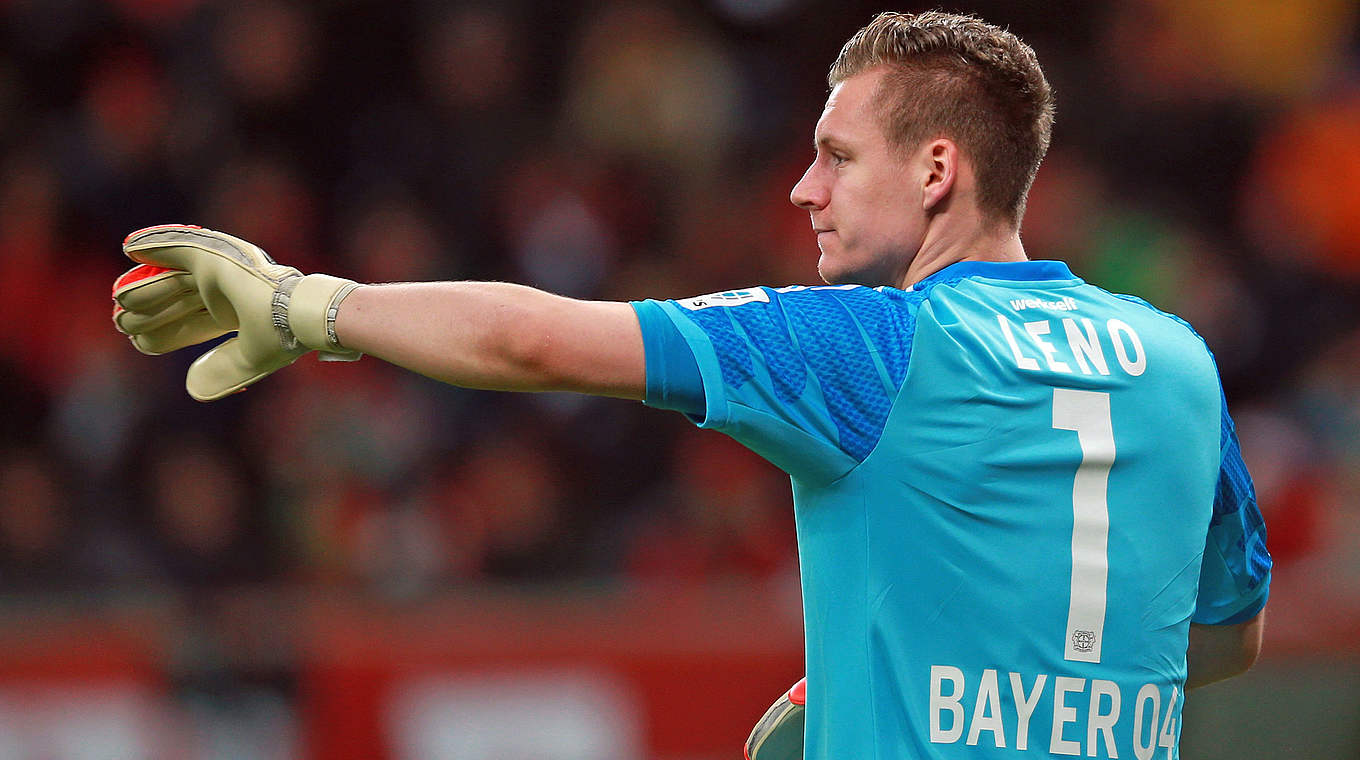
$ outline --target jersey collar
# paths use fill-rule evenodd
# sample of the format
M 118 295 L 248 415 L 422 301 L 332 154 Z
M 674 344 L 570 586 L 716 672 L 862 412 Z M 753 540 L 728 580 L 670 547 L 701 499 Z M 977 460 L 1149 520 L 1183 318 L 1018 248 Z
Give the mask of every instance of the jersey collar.
M 1030 260 L 1018 262 L 961 261 L 950 265 L 930 275 L 911 286 L 908 290 L 922 290 L 934 284 L 971 277 L 1015 281 L 1079 280 L 1070 270 L 1065 262 L 1053 260 Z

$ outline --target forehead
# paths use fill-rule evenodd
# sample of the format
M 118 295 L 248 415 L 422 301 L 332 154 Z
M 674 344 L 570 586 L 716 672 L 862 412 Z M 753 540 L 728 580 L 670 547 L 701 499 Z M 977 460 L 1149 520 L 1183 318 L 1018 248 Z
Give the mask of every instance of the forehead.
M 877 96 L 879 85 L 884 75 L 883 68 L 877 68 L 854 75 L 837 84 L 829 96 L 815 131 L 815 141 L 862 139 L 883 136 L 877 104 Z

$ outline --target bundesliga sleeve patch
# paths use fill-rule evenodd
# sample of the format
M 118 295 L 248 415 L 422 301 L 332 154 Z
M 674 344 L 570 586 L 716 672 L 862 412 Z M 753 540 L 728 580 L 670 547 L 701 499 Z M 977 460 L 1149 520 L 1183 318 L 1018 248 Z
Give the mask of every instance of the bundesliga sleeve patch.
M 752 302 L 769 302 L 769 295 L 764 289 L 756 288 L 755 289 L 733 290 L 690 298 L 677 300 L 676 303 L 687 310 L 694 311 L 714 307 L 731 307 Z

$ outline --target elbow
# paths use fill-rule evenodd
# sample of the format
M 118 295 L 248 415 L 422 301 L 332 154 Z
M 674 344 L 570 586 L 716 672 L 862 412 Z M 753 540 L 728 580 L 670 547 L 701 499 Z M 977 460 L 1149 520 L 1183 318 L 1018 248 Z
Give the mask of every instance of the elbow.
M 1239 668 L 1237 675 L 1245 673 L 1255 665 L 1261 654 L 1263 642 L 1264 611 L 1246 624 L 1242 633 L 1236 664 Z
M 1221 671 L 1215 680 L 1219 680 L 1238 677 L 1248 672 L 1256 663 L 1259 658 L 1260 650 L 1259 643 L 1253 645 L 1247 642 L 1243 642 L 1240 646 L 1225 657 Z
M 617 389 L 620 364 L 634 365 L 619 360 L 619 356 L 642 356 L 641 337 L 631 308 L 624 304 L 587 302 L 527 289 L 528 295 L 516 303 L 506 319 L 501 320 L 500 355 L 506 376 L 514 380 L 506 389 L 528 391 L 567 391 L 609 395 Z M 637 351 L 628 353 L 630 345 L 615 326 L 622 322 L 631 327 Z M 626 319 L 619 319 L 619 313 L 626 313 Z
M 1260 655 L 1262 647 L 1264 615 L 1243 623 L 1223 626 L 1205 625 L 1192 625 L 1187 660 L 1189 669 L 1186 686 L 1192 689 L 1244 674 L 1254 666 Z
M 517 313 L 505 315 L 497 322 L 502 328 L 493 332 L 490 340 L 483 346 L 482 356 L 495 357 L 491 371 L 492 381 L 490 385 L 500 390 L 541 391 L 558 389 L 561 373 L 555 345 L 553 326 L 542 318 L 541 313 L 531 309 L 519 309 Z
M 551 338 L 547 332 L 521 334 L 508 343 L 508 348 L 503 355 L 506 363 L 505 376 L 513 379 L 511 389 L 525 391 L 551 391 L 561 389 L 562 384 L 561 375 L 554 358 Z

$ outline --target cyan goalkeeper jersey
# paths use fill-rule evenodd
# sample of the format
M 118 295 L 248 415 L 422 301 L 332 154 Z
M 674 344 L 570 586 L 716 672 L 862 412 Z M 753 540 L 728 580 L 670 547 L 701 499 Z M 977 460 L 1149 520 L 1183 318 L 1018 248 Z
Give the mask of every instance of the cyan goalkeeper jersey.
M 648 404 L 683 411 L 703 427 L 722 430 L 787 472 L 792 480 L 803 589 L 808 683 L 805 756 L 808 760 L 1049 757 L 1177 758 L 1189 623 L 1226 624 L 1252 619 L 1266 603 L 1271 565 L 1263 527 L 1211 355 L 1191 327 L 1135 298 L 1111 294 L 1077 278 L 1059 261 L 1017 263 L 958 262 L 906 290 L 854 286 L 753 288 L 676 301 L 635 303 L 646 346 Z

